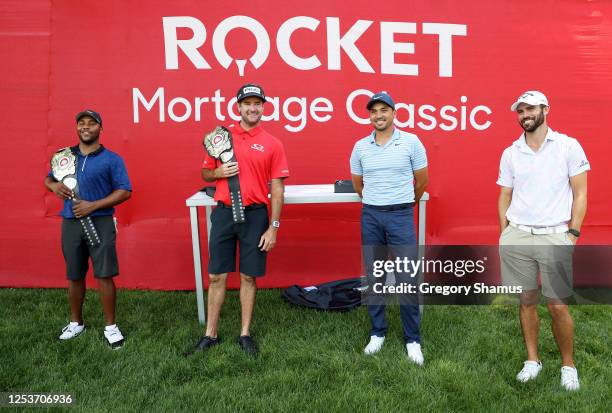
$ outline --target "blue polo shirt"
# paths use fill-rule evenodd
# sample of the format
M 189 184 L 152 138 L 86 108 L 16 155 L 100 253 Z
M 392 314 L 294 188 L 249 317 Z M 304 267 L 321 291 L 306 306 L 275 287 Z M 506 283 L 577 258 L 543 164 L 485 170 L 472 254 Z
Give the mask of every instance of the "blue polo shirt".
M 427 160 L 425 148 L 416 135 L 395 128 L 390 140 L 384 145 L 377 144 L 375 140 L 375 131 L 355 143 L 350 160 L 351 174 L 362 176 L 364 184 L 362 203 L 370 205 L 391 205 L 415 202 L 413 171 L 427 167 Z
M 123 159 L 117 154 L 107 149 L 101 145 L 99 149 L 94 152 L 84 156 L 80 151 L 78 145 L 70 148 L 77 156 L 77 171 L 78 193 L 80 198 L 89 201 L 94 201 L 102 199 L 109 195 L 115 190 L 121 189 L 123 190 L 132 191 L 131 185 Z M 60 215 L 65 218 L 75 218 L 72 209 L 72 200 L 65 200 L 63 208 Z M 114 215 L 115 208 L 107 208 L 94 211 L 91 215 L 92 217 Z M 48 176 L 52 177 L 52 171 Z

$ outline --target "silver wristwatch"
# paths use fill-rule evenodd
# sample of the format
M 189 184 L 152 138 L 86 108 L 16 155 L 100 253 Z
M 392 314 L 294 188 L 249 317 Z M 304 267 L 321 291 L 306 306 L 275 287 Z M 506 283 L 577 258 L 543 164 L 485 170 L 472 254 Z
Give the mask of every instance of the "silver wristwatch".
M 271 226 L 278 229 L 280 226 L 280 221 L 276 220 L 274 220 L 271 222 Z

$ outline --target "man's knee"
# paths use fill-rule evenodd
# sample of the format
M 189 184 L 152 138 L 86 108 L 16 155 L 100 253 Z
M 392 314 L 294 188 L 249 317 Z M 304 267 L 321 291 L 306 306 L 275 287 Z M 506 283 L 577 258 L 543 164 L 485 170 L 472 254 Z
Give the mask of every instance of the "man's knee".
M 520 298 L 520 303 L 521 307 L 525 308 L 529 308 L 536 307 L 539 301 L 539 291 L 537 290 L 528 290 L 530 291 L 525 291 L 521 293 Z
M 240 272 L 241 284 L 245 284 L 251 286 L 256 286 L 256 277 L 251 276 L 241 273 Z
M 550 314 L 553 319 L 560 319 L 570 317 L 568 305 L 560 301 L 552 300 L 547 303 L 547 307 Z
M 97 280 L 99 284 L 105 287 L 113 287 L 114 285 L 114 281 L 112 277 L 108 277 L 110 278 L 98 278 Z
M 225 285 L 227 277 L 227 273 L 222 273 L 224 274 L 209 274 L 209 278 L 210 286 L 220 286 Z
M 81 288 L 85 286 L 86 281 L 85 279 L 82 279 L 78 280 L 70 280 L 70 286 L 73 288 Z

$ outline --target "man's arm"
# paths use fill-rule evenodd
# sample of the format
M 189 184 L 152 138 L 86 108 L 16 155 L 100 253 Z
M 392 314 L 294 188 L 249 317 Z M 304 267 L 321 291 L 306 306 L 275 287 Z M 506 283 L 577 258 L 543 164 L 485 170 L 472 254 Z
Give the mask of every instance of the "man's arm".
M 271 211 L 270 216 L 270 221 L 279 221 L 280 219 L 281 212 L 284 202 L 284 185 L 283 178 L 275 178 L 271 180 L 271 200 L 270 207 Z M 258 246 L 262 251 L 270 251 L 275 246 L 278 229 L 270 225 L 266 231 L 261 237 Z
M 203 180 L 207 182 L 213 182 L 217 180 L 217 179 L 226 178 L 236 175 L 239 171 L 238 164 L 237 162 L 227 162 L 216 168 L 212 169 L 202 168 L 201 173 Z
M 68 199 L 72 196 L 72 191 L 66 186 L 61 182 L 58 181 L 51 177 L 47 176 L 44 181 L 44 184 L 48 190 L 54 193 L 59 199 L 64 200 Z
M 360 197 L 362 197 L 363 185 L 363 176 L 359 175 L 351 174 L 352 184 L 355 191 L 359 196 Z
M 571 228 L 580 231 L 581 226 L 586 213 L 587 205 L 587 173 L 583 172 L 570 178 L 570 184 L 573 195 L 573 200 L 571 212 L 571 219 L 568 225 Z M 574 243 L 576 242 L 576 238 L 572 234 L 568 234 Z
M 105 198 L 95 201 L 89 201 L 83 200 L 73 201 L 73 207 L 72 209 L 75 217 L 80 218 L 85 217 L 99 209 L 111 208 L 127 200 L 131 197 L 131 191 L 120 189 L 115 190 Z
M 426 167 L 417 170 L 413 170 L 414 180 L 415 204 L 419 202 L 428 184 L 428 168 Z
M 506 213 L 511 203 L 512 198 L 513 188 L 509 187 L 501 186 L 500 192 L 498 200 L 498 214 L 500 230 L 500 233 L 503 232 L 508 225 L 508 221 L 506 217 Z

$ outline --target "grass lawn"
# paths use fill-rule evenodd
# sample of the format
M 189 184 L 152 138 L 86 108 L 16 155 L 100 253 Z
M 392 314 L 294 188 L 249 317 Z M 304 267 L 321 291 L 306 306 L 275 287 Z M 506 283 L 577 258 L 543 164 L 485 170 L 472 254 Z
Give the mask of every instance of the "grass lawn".
M 221 345 L 205 353 L 187 359 L 181 354 L 203 334 L 197 322 L 195 294 L 190 292 L 122 291 L 118 294 L 118 323 L 127 338 L 126 346 L 116 351 L 110 350 L 102 339 L 103 317 L 96 291 L 88 291 L 84 312 L 87 331 L 75 340 L 60 342 L 56 337 L 69 318 L 66 290 L 32 289 L 0 289 L 0 391 L 71 393 L 76 401 L 72 411 L 214 411 L 345 411 L 362 412 L 411 411 L 612 412 L 611 391 L 612 363 L 609 332 L 612 325 L 611 306 L 573 306 L 571 310 L 576 324 L 576 360 L 582 387 L 579 392 L 568 393 L 560 387 L 560 359 L 550 328 L 550 319 L 544 306 L 539 309 L 541 317 L 540 352 L 545 368 L 534 382 L 523 384 L 514 380 L 525 356 L 518 324 L 517 306 L 426 306 L 422 324 L 425 365 L 420 368 L 408 362 L 403 346 L 397 306 L 388 308 L 390 330 L 382 352 L 370 358 L 361 353 L 368 337 L 369 322 L 365 307 L 346 313 L 328 313 L 293 307 L 281 300 L 279 290 L 260 290 L 252 332 L 262 351 L 257 359 L 246 358 L 235 342 L 240 318 L 237 291 L 228 292 L 220 327 Z

